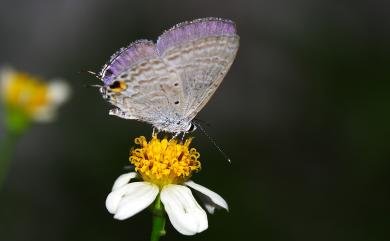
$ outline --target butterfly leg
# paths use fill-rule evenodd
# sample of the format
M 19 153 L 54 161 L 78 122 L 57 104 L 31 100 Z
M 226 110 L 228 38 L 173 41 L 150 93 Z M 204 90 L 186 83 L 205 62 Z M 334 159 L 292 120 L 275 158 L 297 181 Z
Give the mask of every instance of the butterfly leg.
M 184 142 L 185 134 L 186 136 L 187 132 L 183 132 L 182 136 L 181 141 Z
M 175 139 L 179 136 L 180 132 L 176 132 L 172 137 L 171 140 Z
M 124 165 L 124 169 L 123 167 L 124 171 L 130 171 L 134 172 L 135 170 L 135 166 L 133 165 L 126 165 L 125 167 Z
M 158 134 L 158 132 L 157 132 L 155 127 L 153 127 L 152 133 L 152 137 Z

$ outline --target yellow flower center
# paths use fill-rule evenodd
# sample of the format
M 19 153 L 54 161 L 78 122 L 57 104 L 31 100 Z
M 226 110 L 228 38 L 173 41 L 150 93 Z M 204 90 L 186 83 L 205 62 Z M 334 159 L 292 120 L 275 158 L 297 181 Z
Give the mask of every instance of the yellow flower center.
M 23 73 L 11 73 L 8 77 L 7 83 L 4 90 L 4 96 L 5 104 L 12 108 L 16 108 L 21 110 L 30 115 L 34 114 L 40 108 L 46 106 L 48 102 L 48 89 L 47 84 L 35 78 Z
M 161 140 L 155 135 L 154 135 L 148 143 L 144 136 L 135 139 L 136 144 L 140 145 L 140 148 L 136 148 L 131 151 L 130 162 L 135 166 L 135 170 L 140 174 L 145 181 L 151 182 L 161 187 L 168 184 L 176 184 L 184 182 L 191 176 L 192 172 L 200 170 L 201 164 L 198 159 L 200 155 L 195 148 L 189 148 L 192 138 L 187 139 L 184 143 L 180 143 L 173 139 L 169 141 L 166 137 Z

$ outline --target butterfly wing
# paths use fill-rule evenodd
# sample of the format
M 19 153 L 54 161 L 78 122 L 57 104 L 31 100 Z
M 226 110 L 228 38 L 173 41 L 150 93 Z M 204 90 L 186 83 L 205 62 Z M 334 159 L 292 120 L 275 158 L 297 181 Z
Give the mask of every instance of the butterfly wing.
M 206 18 L 180 24 L 160 35 L 156 45 L 152 41 L 140 40 L 117 52 L 104 67 L 100 73 L 100 77 L 104 81 L 103 94 L 110 102 L 119 108 L 109 112 L 122 118 L 133 119 L 148 122 L 160 129 L 172 132 L 186 131 L 189 123 L 209 100 L 222 81 L 233 62 L 238 49 L 239 39 L 233 22 L 214 18 Z
M 104 82 L 104 93 L 109 101 L 118 108 L 109 113 L 123 117 L 121 118 L 134 119 L 147 122 L 155 126 L 173 117 L 177 113 L 182 111 L 173 103 L 182 102 L 184 98 L 182 91 L 176 84 L 180 82 L 176 72 L 170 67 L 159 57 L 154 43 L 146 40 L 140 40 L 123 49 L 112 57 L 109 63 L 104 66 L 101 72 L 101 77 Z M 113 88 L 118 83 L 123 87 L 119 89 Z
M 157 42 L 157 51 L 166 64 L 175 69 L 180 79 L 183 86 L 184 103 L 182 103 L 181 111 L 180 115 L 190 121 L 191 121 L 209 100 L 219 86 L 229 69 L 235 58 L 239 45 L 239 38 L 236 32 L 235 24 L 231 21 L 214 18 L 206 18 L 180 24 L 167 31 L 160 36 Z

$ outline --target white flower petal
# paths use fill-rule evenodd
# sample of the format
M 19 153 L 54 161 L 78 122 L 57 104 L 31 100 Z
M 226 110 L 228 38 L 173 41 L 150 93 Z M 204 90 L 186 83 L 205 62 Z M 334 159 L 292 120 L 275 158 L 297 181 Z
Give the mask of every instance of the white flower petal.
M 50 101 L 51 102 L 55 105 L 57 105 L 61 104 L 67 100 L 69 98 L 70 94 L 70 88 L 67 82 L 66 82 L 62 80 L 56 79 L 51 81 L 48 87 L 48 97 Z
M 151 188 L 152 184 L 145 182 L 133 182 L 135 183 L 130 183 L 123 186 L 114 191 L 113 191 L 107 196 L 106 201 L 106 207 L 108 211 L 112 214 L 116 213 L 120 203 L 125 196 L 129 195 L 133 197 L 134 198 L 139 198 L 137 197 L 146 191 L 147 191 Z
M 70 92 L 70 88 L 68 84 L 64 81 L 62 80 L 53 80 L 48 86 L 48 90 L 47 95 L 48 99 L 48 103 L 37 110 L 34 112 L 32 117 L 35 121 L 43 123 L 49 122 L 53 120 L 56 116 L 58 107 L 61 104 L 69 98 Z
M 197 233 L 201 232 L 208 228 L 208 222 L 206 213 L 200 206 L 196 201 L 192 194 L 190 189 L 184 186 L 171 184 L 164 187 L 161 193 L 161 200 L 172 224 L 177 231 L 185 235 L 193 235 Z
M 215 206 L 211 205 L 207 203 L 204 203 L 204 206 L 206 209 L 210 214 L 214 214 L 215 210 Z
M 145 182 L 137 182 L 133 183 L 130 183 L 119 189 L 116 191 L 120 191 L 123 187 L 123 189 L 127 189 L 123 197 L 118 204 L 116 210 L 114 218 L 119 220 L 123 220 L 129 218 L 134 215 L 141 211 L 150 205 L 155 199 L 159 192 L 159 188 L 155 185 L 151 183 Z
M 129 173 L 123 174 L 117 178 L 113 185 L 112 190 L 113 191 L 117 190 L 117 189 L 122 187 L 126 184 L 128 184 L 131 180 L 137 176 L 137 173 L 135 172 L 131 172 Z
M 187 181 L 185 184 L 190 187 L 200 192 L 210 198 L 212 202 L 221 207 L 227 210 L 228 210 L 228 205 L 226 201 L 218 194 L 205 187 L 198 184 L 192 181 Z M 213 211 L 209 212 L 212 213 L 213 213 L 214 209 Z M 209 210 L 207 207 L 206 208 Z
M 128 189 L 130 184 L 128 184 L 117 190 L 113 191 L 107 196 L 106 201 L 106 207 L 108 211 L 112 214 L 115 214 L 116 211 L 119 204 L 119 203 Z M 132 184 L 139 185 L 135 183 L 134 183 L 130 183 Z M 134 188 L 134 185 L 133 186 Z

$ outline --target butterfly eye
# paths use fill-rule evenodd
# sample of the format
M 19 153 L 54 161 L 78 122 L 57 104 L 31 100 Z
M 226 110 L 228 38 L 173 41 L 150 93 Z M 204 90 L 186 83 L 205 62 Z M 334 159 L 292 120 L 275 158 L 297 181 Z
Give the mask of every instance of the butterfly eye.
M 188 132 L 192 132 L 196 130 L 196 125 L 195 125 L 192 123 L 191 122 L 190 129 L 189 127 Z
M 126 89 L 127 87 L 125 82 L 123 81 L 114 81 L 110 86 L 109 84 L 110 89 L 114 92 L 120 92 Z

